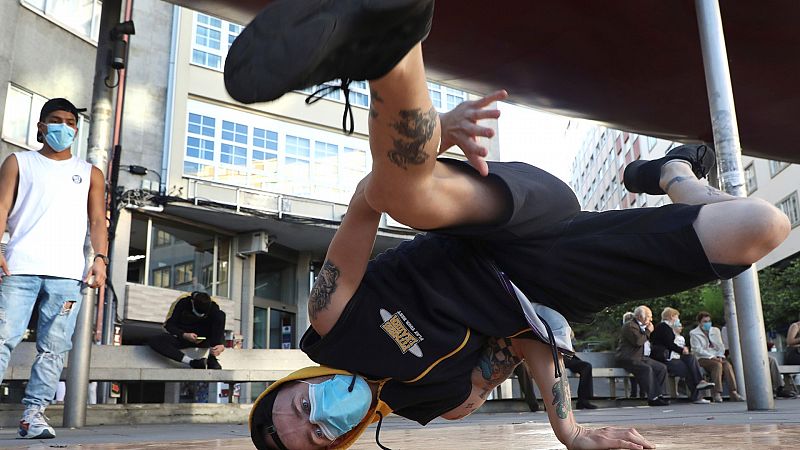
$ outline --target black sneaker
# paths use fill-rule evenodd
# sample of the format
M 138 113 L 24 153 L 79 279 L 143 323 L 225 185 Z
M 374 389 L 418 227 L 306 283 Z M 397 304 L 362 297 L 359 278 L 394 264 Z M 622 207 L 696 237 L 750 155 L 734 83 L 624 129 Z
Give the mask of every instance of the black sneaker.
M 704 144 L 697 145 L 683 145 L 668 151 L 664 157 L 653 160 L 638 160 L 631 163 L 626 167 L 623 176 L 624 185 L 629 192 L 638 193 L 645 193 L 653 195 L 661 195 L 666 194 L 659 185 L 661 174 L 661 169 L 666 162 L 677 159 L 688 161 L 691 165 L 693 173 L 700 179 L 705 178 L 714 165 L 716 159 L 714 150 L 711 146 Z
M 418 43 L 428 36 L 432 23 L 434 0 L 277 0 L 270 3 L 239 35 L 228 52 L 224 70 L 225 86 L 232 98 L 244 103 L 275 100 L 290 91 L 322 84 L 334 79 L 351 80 L 368 80 L 380 78 L 387 73 Z
M 207 362 L 206 358 L 197 358 L 199 359 L 194 359 L 190 361 L 190 367 L 196 369 L 206 369 L 206 366 Z
M 209 369 L 216 370 L 220 370 L 223 368 L 222 367 L 215 356 L 209 356 L 207 360 L 206 367 Z
M 576 409 L 584 409 L 593 410 L 598 408 L 598 406 L 593 404 L 588 401 L 586 401 L 578 400 L 576 404 Z
M 661 407 L 662 406 L 667 406 L 670 404 L 669 401 L 661 397 L 659 397 L 653 400 L 648 400 L 648 405 L 651 406 Z

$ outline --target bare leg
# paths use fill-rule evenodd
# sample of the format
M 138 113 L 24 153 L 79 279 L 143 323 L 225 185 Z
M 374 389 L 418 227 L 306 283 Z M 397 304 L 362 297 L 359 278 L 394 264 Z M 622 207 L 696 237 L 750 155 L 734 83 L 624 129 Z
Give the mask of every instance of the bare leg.
M 791 227 L 786 215 L 769 203 L 757 198 L 741 198 L 732 196 L 706 185 L 696 178 L 689 165 L 680 161 L 672 161 L 663 166 L 659 184 L 674 203 L 697 204 L 705 204 L 693 226 L 711 263 L 739 265 L 748 265 L 756 262 L 780 244 L 787 237 Z
M 501 187 L 490 178 L 480 177 L 473 169 L 461 170 L 436 161 L 441 135 L 441 128 L 438 115 L 429 96 L 422 57 L 421 45 L 416 45 L 396 67 L 382 78 L 370 81 L 372 100 L 369 123 L 370 145 L 373 158 L 372 175 L 366 189 L 367 200 L 374 209 L 387 212 L 400 222 L 416 228 L 429 229 L 471 223 L 482 223 L 494 221 L 506 210 L 505 195 Z

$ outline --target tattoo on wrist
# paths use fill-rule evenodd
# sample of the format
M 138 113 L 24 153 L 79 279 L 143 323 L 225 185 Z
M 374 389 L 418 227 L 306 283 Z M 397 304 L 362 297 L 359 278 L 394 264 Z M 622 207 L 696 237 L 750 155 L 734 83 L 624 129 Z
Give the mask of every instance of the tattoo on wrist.
M 316 319 L 320 311 L 327 309 L 331 302 L 331 296 L 335 291 L 337 286 L 336 283 L 340 273 L 338 268 L 329 261 L 325 261 L 316 279 L 312 290 L 309 297 L 309 314 L 312 319 Z
M 399 112 L 400 119 L 390 125 L 399 133 L 399 137 L 393 139 L 394 148 L 387 153 L 389 160 L 394 164 L 403 169 L 408 169 L 408 165 L 421 165 L 430 157 L 424 150 L 426 145 L 432 138 L 435 131 L 438 115 L 434 107 L 423 113 L 421 109 L 403 110 Z
M 691 177 L 683 176 L 677 176 L 673 178 L 667 183 L 667 184 L 664 190 L 664 192 L 668 193 L 670 189 L 673 184 L 683 182 L 683 181 L 691 179 Z

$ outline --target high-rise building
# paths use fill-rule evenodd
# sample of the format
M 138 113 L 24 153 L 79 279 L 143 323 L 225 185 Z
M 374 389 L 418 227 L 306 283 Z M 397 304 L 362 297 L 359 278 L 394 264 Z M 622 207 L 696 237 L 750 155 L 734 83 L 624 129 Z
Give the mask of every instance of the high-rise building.
M 673 142 L 642 135 L 612 129 L 601 126 L 587 126 L 580 121 L 571 121 L 567 132 L 585 136 L 572 164 L 570 184 L 576 194 L 583 209 L 597 211 L 648 206 L 660 206 L 670 201 L 666 197 L 631 193 L 626 190 L 623 183 L 623 174 L 626 164 L 639 159 L 653 159 L 661 157 L 672 146 Z

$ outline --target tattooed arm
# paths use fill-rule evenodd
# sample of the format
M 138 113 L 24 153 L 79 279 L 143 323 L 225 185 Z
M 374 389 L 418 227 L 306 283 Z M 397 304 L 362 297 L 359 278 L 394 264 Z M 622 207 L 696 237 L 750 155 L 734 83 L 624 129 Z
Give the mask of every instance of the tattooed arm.
M 490 177 L 482 177 L 479 172 L 486 173 L 486 168 L 475 170 L 465 167 L 449 165 L 436 160 L 440 150 L 458 144 L 476 167 L 482 167 L 485 150 L 474 142 L 474 137 L 491 135 L 491 129 L 478 126 L 476 121 L 496 116 L 496 111 L 481 111 L 495 99 L 505 96 L 502 92 L 475 102 L 470 102 L 447 115 L 439 116 L 429 96 L 423 72 L 410 69 L 408 73 L 401 71 L 397 75 L 370 82 L 371 100 L 369 123 L 369 141 L 373 162 L 371 179 L 366 188 L 366 198 L 375 210 L 389 213 L 396 220 L 412 228 L 431 229 L 462 225 L 496 222 L 506 214 L 510 203 L 507 190 L 501 183 Z M 408 54 L 422 53 L 418 47 Z M 442 117 L 446 118 L 444 124 L 439 121 Z
M 359 184 L 352 198 L 347 211 L 328 249 L 325 262 L 317 277 L 309 297 L 308 310 L 312 327 L 323 337 L 335 324 L 344 308 L 358 287 L 362 279 L 371 255 L 380 219 L 380 213 L 371 208 L 364 197 L 364 186 L 369 178 L 369 174 Z
M 521 358 L 514 352 L 510 338 L 490 338 L 482 353 L 477 365 L 474 369 L 471 377 L 472 389 L 470 396 L 458 407 L 441 416 L 449 420 L 454 420 L 462 418 L 472 413 L 482 405 L 490 393 L 513 373 L 516 366 L 521 362 Z
M 557 379 L 554 376 L 554 363 L 551 350 L 549 346 L 538 341 L 525 339 L 512 339 L 515 352 L 523 357 L 531 374 L 538 386 L 546 406 L 549 421 L 557 438 L 569 449 L 632 449 L 655 448 L 655 446 L 642 437 L 635 429 L 608 428 L 592 429 L 581 427 L 575 420 L 571 407 L 571 395 L 562 359 L 558 358 L 563 376 Z

